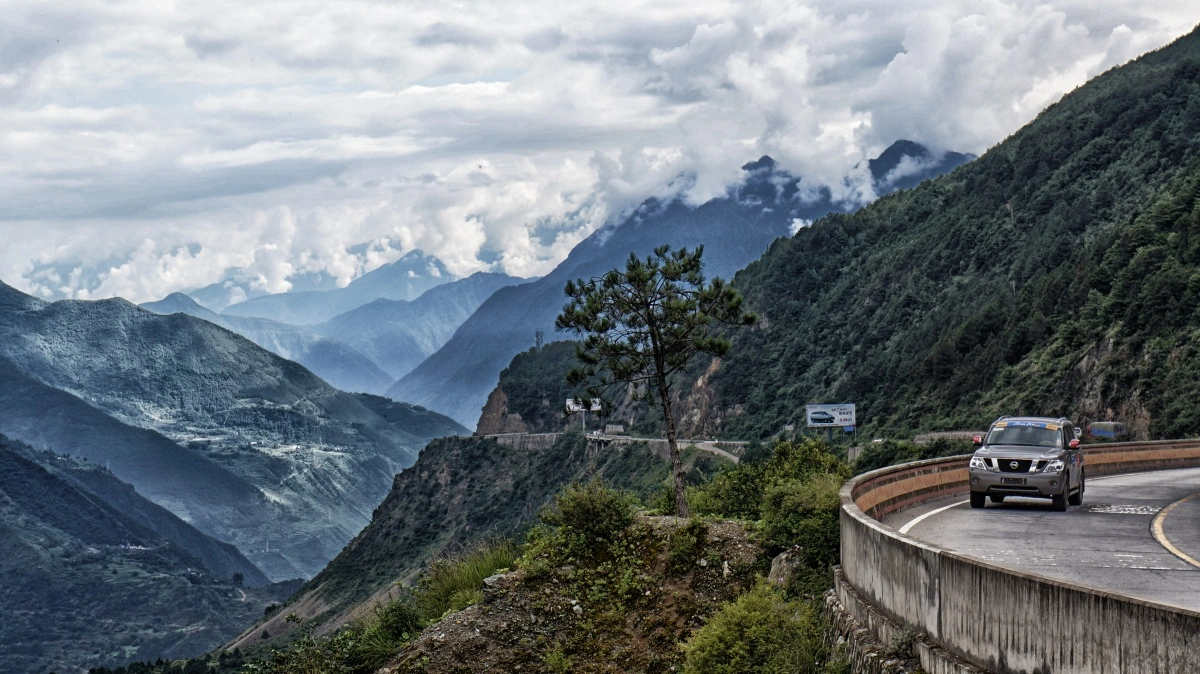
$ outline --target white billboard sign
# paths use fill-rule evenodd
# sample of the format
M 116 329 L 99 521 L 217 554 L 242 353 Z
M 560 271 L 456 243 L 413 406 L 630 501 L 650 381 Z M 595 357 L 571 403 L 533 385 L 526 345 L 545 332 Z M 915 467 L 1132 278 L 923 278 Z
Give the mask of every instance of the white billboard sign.
M 811 404 L 806 406 L 806 422 L 808 427 L 851 427 L 856 426 L 856 413 L 854 404 Z
M 577 413 L 585 411 L 585 407 L 583 401 L 579 399 L 567 399 L 566 404 L 567 413 Z M 593 399 L 587 411 L 598 412 L 602 411 L 602 402 L 598 399 Z

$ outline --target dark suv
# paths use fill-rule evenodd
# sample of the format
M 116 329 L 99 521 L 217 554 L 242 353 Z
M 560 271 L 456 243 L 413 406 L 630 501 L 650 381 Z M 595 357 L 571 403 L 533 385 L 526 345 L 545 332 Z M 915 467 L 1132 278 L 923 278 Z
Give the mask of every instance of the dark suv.
M 1024 417 L 1000 417 L 985 436 L 974 436 L 975 445 L 981 445 L 971 458 L 969 466 L 970 499 L 972 508 L 983 508 L 988 497 L 995 503 L 1001 503 L 1006 496 L 1023 496 L 1049 498 L 1055 510 L 1064 511 L 1068 505 L 1081 505 L 1085 487 L 1083 458 L 1072 422 L 1064 418 Z

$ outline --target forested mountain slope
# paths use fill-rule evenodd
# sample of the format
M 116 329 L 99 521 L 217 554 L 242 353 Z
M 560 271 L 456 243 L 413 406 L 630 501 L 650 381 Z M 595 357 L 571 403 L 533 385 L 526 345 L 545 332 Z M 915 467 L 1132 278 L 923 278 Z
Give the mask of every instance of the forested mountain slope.
M 801 419 L 805 403 L 857 402 L 861 426 L 893 430 L 975 428 L 1002 413 L 1069 415 L 1080 421 L 1115 418 L 1126 420 L 1138 435 L 1164 437 L 1200 433 L 1200 381 L 1195 368 L 1200 330 L 1200 32 L 1194 32 L 1171 45 L 1094 79 L 1040 114 L 1037 119 L 975 161 L 950 174 L 880 200 L 854 214 L 832 215 L 774 245 L 762 258 L 737 275 L 735 283 L 763 319 L 761 327 L 736 333 L 733 349 L 710 381 L 716 399 L 693 426 L 741 437 L 767 435 Z

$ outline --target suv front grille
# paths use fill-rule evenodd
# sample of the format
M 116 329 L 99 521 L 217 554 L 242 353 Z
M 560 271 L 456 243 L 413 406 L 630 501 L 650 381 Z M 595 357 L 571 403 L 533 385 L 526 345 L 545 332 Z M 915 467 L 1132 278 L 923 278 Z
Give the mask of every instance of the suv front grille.
M 997 466 L 1001 472 L 1012 473 L 1024 473 L 1029 472 L 1032 460 L 1026 459 L 995 459 Z

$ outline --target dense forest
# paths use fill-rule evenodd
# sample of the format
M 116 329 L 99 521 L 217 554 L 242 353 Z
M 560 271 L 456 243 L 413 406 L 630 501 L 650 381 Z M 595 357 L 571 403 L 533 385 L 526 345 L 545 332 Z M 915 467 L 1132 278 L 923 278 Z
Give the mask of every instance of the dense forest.
M 1072 93 L 976 161 L 913 189 L 885 197 L 856 213 L 830 215 L 792 237 L 778 240 L 763 257 L 738 274 L 734 282 L 763 320 L 759 328 L 734 334 L 734 348 L 713 378 L 717 412 L 728 413 L 721 433 L 742 437 L 770 436 L 787 423 L 801 423 L 805 402 L 857 402 L 861 425 L 884 432 L 978 427 L 1002 413 L 1070 414 L 1081 421 L 1121 417 L 1137 435 L 1163 437 L 1200 432 L 1200 378 L 1193 376 L 1200 287 L 1200 200 L 1200 34 L 1194 33 L 1165 48 L 1101 76 Z

